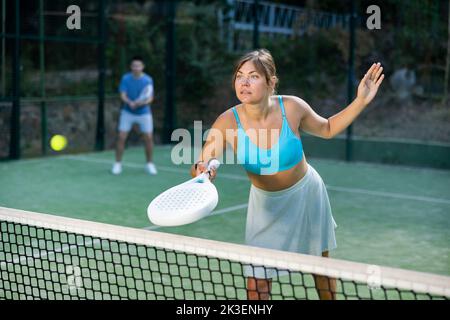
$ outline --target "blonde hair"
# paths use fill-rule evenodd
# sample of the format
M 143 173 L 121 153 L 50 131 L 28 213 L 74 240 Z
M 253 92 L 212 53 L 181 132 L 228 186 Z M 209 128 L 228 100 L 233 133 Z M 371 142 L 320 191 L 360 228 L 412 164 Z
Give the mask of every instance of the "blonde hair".
M 278 83 L 278 78 L 276 74 L 276 68 L 274 60 L 270 52 L 266 49 L 259 49 L 247 53 L 240 58 L 236 63 L 232 80 L 232 86 L 234 90 L 235 83 L 238 72 L 244 63 L 251 61 L 254 65 L 258 73 L 259 73 L 265 76 L 267 84 L 270 86 L 270 81 L 272 77 L 275 77 L 275 86 L 272 94 L 275 94 Z

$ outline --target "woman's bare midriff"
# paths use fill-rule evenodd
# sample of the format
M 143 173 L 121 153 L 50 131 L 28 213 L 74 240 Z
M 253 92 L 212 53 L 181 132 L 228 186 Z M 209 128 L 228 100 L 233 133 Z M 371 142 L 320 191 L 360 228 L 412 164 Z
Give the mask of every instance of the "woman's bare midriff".
M 263 190 L 270 191 L 279 191 L 288 188 L 296 183 L 305 176 L 308 169 L 308 166 L 304 155 L 303 158 L 297 165 L 290 169 L 283 171 L 277 173 L 272 175 L 259 175 L 247 172 L 249 178 L 252 184 L 256 187 Z

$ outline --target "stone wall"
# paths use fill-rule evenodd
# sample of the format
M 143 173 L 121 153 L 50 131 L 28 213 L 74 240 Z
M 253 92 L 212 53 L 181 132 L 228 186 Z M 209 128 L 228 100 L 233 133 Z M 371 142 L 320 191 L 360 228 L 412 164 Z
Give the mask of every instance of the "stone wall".
M 47 102 L 47 136 L 49 140 L 55 134 L 60 134 L 66 136 L 68 140 L 68 145 L 62 153 L 74 153 L 90 151 L 94 150 L 95 145 L 97 114 L 97 100 L 94 98 L 79 101 Z M 30 157 L 42 155 L 41 147 L 42 143 L 41 116 L 42 116 L 41 109 L 39 102 L 31 102 L 21 101 L 21 152 L 23 157 Z M 118 115 L 119 115 L 120 105 L 118 98 L 107 98 L 105 101 L 105 148 L 109 149 L 113 148 L 116 140 Z M 0 108 L 0 158 L 6 158 L 9 153 L 11 104 L 5 105 Z M 127 143 L 129 145 L 140 144 L 140 137 L 135 127 Z M 48 154 L 57 154 L 48 147 Z M 158 135 L 156 141 L 160 140 Z M 159 126 L 156 126 L 158 131 Z
M 95 147 L 97 112 L 97 99 L 95 97 L 82 99 L 61 101 L 47 101 L 47 134 L 48 140 L 55 134 L 62 134 L 68 138 L 68 146 L 61 153 L 66 154 L 93 151 Z M 221 99 L 219 104 L 216 95 L 205 96 L 204 100 L 192 105 L 180 100 L 176 101 L 177 109 L 176 113 L 177 119 L 177 127 L 193 127 L 193 120 L 203 120 L 205 127 L 210 126 L 217 116 L 230 106 L 223 101 L 231 100 L 229 92 L 221 92 L 223 98 L 225 93 L 226 99 Z M 41 107 L 39 102 L 30 102 L 22 99 L 21 104 L 21 152 L 23 157 L 33 157 L 42 155 Z M 114 148 L 117 135 L 118 118 L 120 109 L 120 102 L 117 96 L 105 98 L 105 150 Z M 9 154 L 11 105 L 3 103 L 0 107 L 0 158 L 6 158 Z M 159 92 L 155 98 L 155 102 L 152 107 L 155 131 L 155 143 L 161 143 L 164 117 L 164 92 Z M 127 146 L 141 145 L 142 141 L 137 127 L 135 125 L 127 141 Z M 58 154 L 48 147 L 48 154 Z
M 0 159 L 7 157 L 9 152 L 10 136 L 10 126 L 11 108 L 10 104 L 5 103 L 1 103 L 3 104 L 0 104 Z
M 354 135 L 361 137 L 407 139 L 425 141 L 435 141 L 448 144 L 450 140 L 450 127 L 447 122 L 450 117 L 450 108 L 448 104 L 443 106 L 437 101 L 417 100 L 406 103 L 397 103 L 387 92 L 377 98 L 358 118 L 354 125 Z M 62 134 L 67 136 L 69 143 L 68 148 L 61 153 L 72 153 L 93 151 L 95 147 L 96 124 L 97 114 L 97 101 L 94 97 L 89 99 L 53 102 L 48 102 L 47 108 L 48 138 L 55 134 Z M 193 127 L 193 120 L 202 120 L 205 128 L 209 127 L 220 113 L 238 103 L 231 89 L 224 83 L 211 92 L 205 94 L 202 99 L 195 103 L 188 103 L 178 96 L 176 101 L 177 111 L 176 110 L 177 127 Z M 24 157 L 41 156 L 41 116 L 39 103 L 22 101 L 21 106 L 21 150 Z M 105 148 L 110 149 L 114 148 L 120 104 L 118 97 L 113 96 L 106 99 L 105 104 Z M 341 90 L 336 90 L 339 94 L 327 99 L 314 98 L 308 101 L 318 114 L 327 117 L 340 111 L 345 105 L 345 89 L 343 84 Z M 9 156 L 11 104 L 0 103 L 0 159 Z M 165 96 L 164 91 L 158 91 L 152 106 L 155 130 L 155 142 L 160 144 L 163 127 Z M 142 145 L 141 139 L 135 127 L 130 136 L 126 145 Z M 283 94 L 293 94 L 302 97 L 302 94 L 293 89 L 283 90 Z M 57 154 L 49 148 L 49 154 Z

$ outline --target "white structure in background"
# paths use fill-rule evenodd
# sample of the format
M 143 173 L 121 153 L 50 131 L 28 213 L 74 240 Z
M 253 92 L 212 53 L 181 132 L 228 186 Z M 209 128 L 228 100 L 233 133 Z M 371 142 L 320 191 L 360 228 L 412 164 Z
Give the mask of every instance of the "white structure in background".
M 393 75 L 390 78 L 390 84 L 392 88 L 395 92 L 398 99 L 409 99 L 413 93 L 415 89 L 416 81 L 416 74 L 414 70 L 410 70 L 406 68 L 402 68 L 395 71 Z
M 302 7 L 281 4 L 264 1 L 259 1 L 258 9 L 259 25 L 259 32 L 270 36 L 281 35 L 287 36 L 302 35 L 311 27 L 320 29 L 337 27 L 348 28 L 351 15 L 345 14 L 337 14 L 307 9 Z M 245 33 L 250 36 L 254 26 L 254 0 L 227 0 L 229 9 L 219 11 L 218 20 L 221 32 L 221 38 L 227 42 L 229 51 L 239 51 L 243 49 L 243 44 L 240 40 L 240 31 L 246 31 Z

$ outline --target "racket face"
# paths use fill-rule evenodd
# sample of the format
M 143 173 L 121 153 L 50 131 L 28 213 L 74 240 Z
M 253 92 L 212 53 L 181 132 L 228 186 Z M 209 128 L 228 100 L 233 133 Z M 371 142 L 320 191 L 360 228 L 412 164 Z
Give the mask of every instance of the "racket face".
M 198 179 L 194 179 L 188 182 L 172 188 L 161 194 L 152 201 L 148 208 L 148 216 L 151 222 L 157 225 L 164 226 L 173 226 L 186 224 L 194 222 L 206 216 L 216 207 L 218 200 L 218 195 L 215 186 L 210 182 L 208 178 L 202 177 L 198 177 Z
M 196 209 L 200 208 L 209 200 L 210 196 L 209 188 L 205 188 L 201 186 L 196 187 L 188 186 L 182 186 L 179 188 L 169 189 L 168 191 L 163 193 L 157 200 L 155 203 L 155 208 L 162 211 L 175 211 L 179 212 L 196 210 Z
M 148 85 L 142 91 L 137 100 L 141 101 L 142 100 L 146 100 L 151 97 L 151 96 L 153 93 L 152 86 Z

